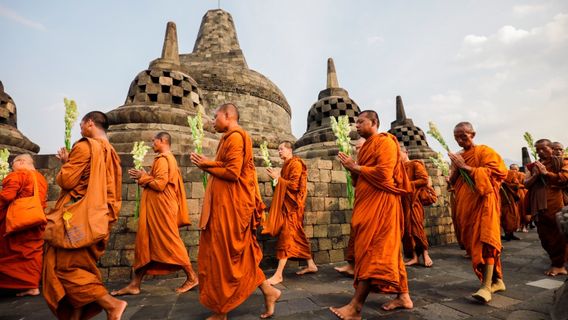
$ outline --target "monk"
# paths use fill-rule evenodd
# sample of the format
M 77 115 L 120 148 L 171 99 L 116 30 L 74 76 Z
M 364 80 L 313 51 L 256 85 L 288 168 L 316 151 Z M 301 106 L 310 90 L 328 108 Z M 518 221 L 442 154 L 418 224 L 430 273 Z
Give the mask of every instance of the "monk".
M 568 159 L 568 155 L 565 150 L 563 144 L 559 142 L 552 142 L 553 155 L 557 157 L 562 157 L 560 158 Z M 568 205 L 568 184 L 566 185 L 565 185 L 563 189 L 563 193 L 564 205 Z
M 273 197 L 268 219 L 263 226 L 263 233 L 278 235 L 278 241 L 276 247 L 276 256 L 279 262 L 277 269 L 272 277 L 267 280 L 272 286 L 283 281 L 283 271 L 288 259 L 293 258 L 307 260 L 307 267 L 297 272 L 298 275 L 317 272 L 318 268 L 313 260 L 309 242 L 305 234 L 303 226 L 305 203 L 307 195 L 307 168 L 304 162 L 298 157 L 293 155 L 293 146 L 291 142 L 285 141 L 278 146 L 279 156 L 284 162 L 281 172 L 271 168 L 267 169 L 268 175 L 277 182 Z
M 353 241 L 351 236 L 348 242 L 348 246 L 346 250 L 346 260 L 348 264 L 340 267 L 334 267 L 335 270 L 344 276 L 353 278 L 354 274 L 354 262 Z M 355 153 L 357 156 L 361 148 L 365 142 L 365 138 L 360 137 L 356 142 L 354 146 L 355 150 Z M 349 233 L 352 234 L 352 232 Z
M 528 230 L 527 227 L 530 222 L 530 215 L 528 215 L 525 203 L 525 198 L 527 191 L 526 187 L 525 187 L 524 183 L 526 176 L 524 172 L 522 172 L 517 164 L 510 164 L 510 171 L 515 172 L 517 176 L 516 180 L 519 181 L 518 188 L 516 191 L 516 196 L 518 197 L 517 206 L 517 210 L 519 214 L 519 218 L 518 227 L 517 231 L 521 231 L 527 234 Z
M 106 245 L 110 236 L 110 231 L 108 237 L 89 247 L 77 249 L 63 249 L 46 244 L 43 269 L 43 295 L 50 309 L 58 319 L 68 319 L 75 320 L 92 318 L 104 309 L 109 320 L 116 320 L 120 319 L 128 303 L 111 296 L 104 287 L 99 269 L 97 267 L 97 261 L 104 253 Z M 106 134 L 109 124 L 107 117 L 104 113 L 97 111 L 88 112 L 82 119 L 80 125 L 82 138 L 74 144 L 70 153 L 64 148 L 59 149 L 57 157 L 62 161 L 62 166 L 56 178 L 57 184 L 62 188 L 55 207 L 59 207 L 73 201 L 77 201 L 86 195 L 88 183 L 93 179 L 104 179 L 105 177 L 90 176 L 91 160 L 104 161 L 106 176 L 106 185 L 109 231 L 112 225 L 117 219 L 121 205 L 121 184 L 122 176 L 120 164 L 120 159 L 108 140 Z M 91 143 L 98 143 L 100 147 L 100 153 L 91 152 Z
M 471 296 L 479 301 L 486 303 L 492 299 L 492 293 L 505 290 L 500 258 L 501 251 L 500 226 L 500 201 L 499 192 L 502 181 L 506 178 L 507 170 L 502 158 L 488 146 L 474 144 L 474 138 L 476 133 L 471 122 L 459 122 L 454 129 L 454 137 L 459 146 L 463 148 L 460 152 L 456 153 L 449 152 L 448 155 L 452 161 L 450 179 L 451 183 L 454 187 L 456 215 L 459 220 L 461 238 L 467 252 L 471 257 L 472 266 L 481 283 L 480 289 Z M 471 179 L 470 184 L 464 175 Z
M 16 156 L 12 162 L 12 172 L 7 175 L 2 182 L 2 188 L 0 192 L 0 290 L 4 289 L 20 291 L 15 295 L 20 297 L 29 295 L 35 296 L 40 294 L 39 287 L 41 276 L 43 252 L 43 235 L 45 226 L 37 226 L 4 236 L 6 232 L 6 223 L 8 207 L 15 199 L 34 196 L 34 176 L 37 183 L 39 198 L 44 209 L 46 208 L 47 192 L 47 181 L 41 173 L 35 170 L 33 158 L 28 154 L 21 154 Z M 21 214 L 25 214 L 25 212 L 20 212 L 15 215 Z
M 529 191 L 527 195 L 531 213 L 533 213 L 537 227 L 537 231 L 543 247 L 550 257 L 551 267 L 544 273 L 549 276 L 564 275 L 568 273 L 564 265 L 566 261 L 566 241 L 558 225 L 556 218 L 556 213 L 560 211 L 564 205 L 562 189 L 568 180 L 568 160 L 553 155 L 552 144 L 550 140 L 546 139 L 541 139 L 535 142 L 535 147 L 540 160 L 527 165 L 528 172 L 525 184 Z
M 149 173 L 142 169 L 132 169 L 128 171 L 130 177 L 143 187 L 135 246 L 134 276 L 129 285 L 122 289 L 111 292 L 111 295 L 139 294 L 142 280 L 145 274 L 156 275 L 164 275 L 183 269 L 186 275 L 186 281 L 174 291 L 178 293 L 184 293 L 198 285 L 197 276 L 193 270 L 187 251 L 179 232 L 178 225 L 178 216 L 182 215 L 188 218 L 185 188 L 177 162 L 171 151 L 171 135 L 166 132 L 160 132 L 153 138 L 152 145 L 153 151 L 157 153 Z
M 350 157 L 340 152 L 338 156 L 343 166 L 351 173 L 356 190 L 351 226 L 354 252 L 354 286 L 356 290 L 352 300 L 346 305 L 340 308 L 330 307 L 331 311 L 340 319 L 361 319 L 361 311 L 370 292 L 397 294 L 396 298 L 384 304 L 381 309 L 390 310 L 398 308 L 412 309 L 413 303 L 409 294 L 406 271 L 401 252 L 401 244 L 403 225 L 403 213 L 401 197 L 411 192 L 411 187 L 402 162 L 396 137 L 387 133 L 378 133 L 379 119 L 375 111 L 367 110 L 359 114 L 356 124 L 357 133 L 366 140 L 359 153 L 357 163 Z
M 516 165 L 512 164 L 508 170 L 506 178 L 503 182 L 500 189 L 501 203 L 501 224 L 504 234 L 501 239 L 506 241 L 517 240 L 521 240 L 513 233 L 518 229 L 520 225 L 519 197 L 519 189 L 523 187 L 524 180 L 520 180 L 521 178 L 518 171 L 514 169 Z
M 263 292 L 266 311 L 259 316 L 267 319 L 274 314 L 275 305 L 281 294 L 279 290 L 271 286 L 259 266 L 262 259 L 262 252 L 256 237 L 256 231 L 260 223 L 264 208 L 260 195 L 253 158 L 252 141 L 248 133 L 239 126 L 239 113 L 237 107 L 230 102 L 221 106 L 215 111 L 214 126 L 216 131 L 223 134 L 218 146 L 215 160 L 210 160 L 201 155 L 190 153 L 191 161 L 198 167 L 210 175 L 205 194 L 199 226 L 201 230 L 199 251 L 198 252 L 200 302 L 215 313 L 207 319 L 227 319 L 227 313 L 234 309 L 247 299 L 257 287 Z
M 401 155 L 404 166 L 412 187 L 412 193 L 402 198 L 404 213 L 404 231 L 402 241 L 405 254 L 413 257 L 404 263 L 407 267 L 419 263 L 419 257 L 423 256 L 423 266 L 428 267 L 432 266 L 433 262 L 428 252 L 428 241 L 424 229 L 424 209 L 418 197 L 418 193 L 420 189 L 426 187 L 429 182 L 429 177 L 423 162 L 419 160 L 410 160 L 408 156 L 408 152 L 404 146 L 401 146 Z

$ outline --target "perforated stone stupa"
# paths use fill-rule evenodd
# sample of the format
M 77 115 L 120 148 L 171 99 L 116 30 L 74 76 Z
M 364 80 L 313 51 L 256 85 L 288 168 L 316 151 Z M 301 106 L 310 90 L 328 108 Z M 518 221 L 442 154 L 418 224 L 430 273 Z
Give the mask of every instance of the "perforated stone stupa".
M 295 153 L 301 157 L 306 158 L 333 158 L 337 156 L 338 150 L 335 140 L 336 140 L 331 127 L 331 117 L 348 116 L 351 124 L 355 123 L 356 119 L 360 112 L 359 107 L 355 101 L 350 98 L 347 91 L 339 86 L 339 84 L 333 59 L 328 57 L 327 66 L 327 82 L 326 89 L 319 92 L 318 99 L 311 107 L 308 114 L 307 125 L 307 131 L 295 144 L 296 149 Z M 356 131 L 352 130 L 351 134 L 352 140 L 358 137 Z
M 40 148 L 39 146 L 31 141 L 20 132 L 17 127 L 17 111 L 16 106 L 12 98 L 4 90 L 4 86 L 0 80 L 0 150 L 5 148 L 9 150 L 11 154 L 15 154 L 28 153 L 35 154 L 39 152 Z
M 130 152 L 135 141 L 149 141 L 158 131 L 168 131 L 172 136 L 173 141 L 172 148 L 173 153 L 187 153 L 191 144 L 191 135 L 186 116 L 194 116 L 200 108 L 204 112 L 200 91 L 195 80 L 182 70 L 179 58 L 176 25 L 172 22 L 168 22 L 161 57 L 151 62 L 148 69 L 139 73 L 131 84 L 125 103 L 107 114 L 111 125 L 109 129 L 109 138 L 119 153 L 126 153 Z M 208 144 L 211 139 L 216 139 L 212 134 L 210 137 L 204 140 L 204 144 Z
M 391 123 L 391 128 L 389 132 L 397 137 L 398 141 L 404 145 L 408 151 L 409 159 L 429 159 L 429 157 L 435 157 L 436 153 L 430 148 L 426 140 L 426 137 L 424 133 L 420 128 L 415 126 L 412 119 L 406 117 L 406 115 L 402 99 L 400 96 L 396 96 L 396 120 Z
M 255 146 L 266 139 L 269 143 L 269 147 L 276 148 L 279 141 L 284 140 L 296 141 L 291 132 L 291 109 L 285 97 L 278 87 L 265 76 L 249 68 L 239 44 L 233 18 L 228 12 L 219 9 L 208 11 L 203 17 L 192 54 L 180 54 L 181 69 L 196 80 L 201 90 L 201 96 L 209 114 L 218 106 L 227 102 L 234 102 L 240 109 L 240 123 L 251 135 Z

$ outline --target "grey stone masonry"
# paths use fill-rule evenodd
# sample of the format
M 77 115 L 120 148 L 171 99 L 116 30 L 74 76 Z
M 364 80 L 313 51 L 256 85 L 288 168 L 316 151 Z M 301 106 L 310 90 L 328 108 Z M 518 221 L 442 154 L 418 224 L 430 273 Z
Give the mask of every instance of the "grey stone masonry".
M 17 109 L 15 103 L 11 97 L 4 90 L 4 86 L 0 80 L 0 149 L 6 148 L 12 154 L 30 153 L 35 154 L 41 150 L 39 146 L 31 141 L 20 132 L 17 128 Z

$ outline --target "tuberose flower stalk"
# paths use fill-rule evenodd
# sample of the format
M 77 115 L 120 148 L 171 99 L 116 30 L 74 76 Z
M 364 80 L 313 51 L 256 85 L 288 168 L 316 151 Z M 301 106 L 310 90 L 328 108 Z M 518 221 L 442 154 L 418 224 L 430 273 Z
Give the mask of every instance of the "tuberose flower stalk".
M 146 146 L 143 141 L 139 141 L 134 143 L 131 153 L 133 156 L 134 168 L 138 170 L 143 169 L 143 161 L 145 156 L 150 148 L 150 147 Z M 133 217 L 138 218 L 139 214 L 140 204 L 140 188 L 137 184 L 135 203 L 135 213 Z
M 64 97 L 65 113 L 64 121 L 65 123 L 65 136 L 64 140 L 66 149 L 69 151 L 71 150 L 71 131 L 73 126 L 76 121 L 78 116 L 78 112 L 76 103 L 74 100 L 70 100 Z
M 350 137 L 351 128 L 348 116 L 339 116 L 337 120 L 332 115 L 331 120 L 331 126 L 335 136 L 336 136 L 336 143 L 338 147 L 339 151 L 351 156 L 353 152 L 350 143 L 351 138 Z M 350 207 L 353 207 L 355 195 L 354 188 L 352 184 L 352 178 L 350 173 L 348 170 L 344 169 L 346 175 L 347 189 L 347 195 Z
M 188 116 L 187 118 L 188 124 L 190 128 L 195 152 L 201 156 L 203 152 L 202 147 L 204 135 L 203 123 L 201 110 L 199 110 L 195 117 Z M 207 173 L 203 171 L 202 176 L 202 181 L 204 188 L 207 186 Z
M 9 163 L 8 160 L 10 153 L 8 149 L 4 148 L 5 149 L 0 149 L 0 186 L 3 179 L 7 176 L 10 171 Z

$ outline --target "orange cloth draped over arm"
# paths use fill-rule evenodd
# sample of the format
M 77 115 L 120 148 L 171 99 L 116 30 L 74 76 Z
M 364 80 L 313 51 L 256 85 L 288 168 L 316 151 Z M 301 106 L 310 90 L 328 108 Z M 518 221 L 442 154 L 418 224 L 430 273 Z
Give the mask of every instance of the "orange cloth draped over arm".
M 264 206 L 261 202 L 255 168 L 253 163 L 252 144 L 250 137 L 241 127 L 225 132 L 219 143 L 215 160 L 206 162 L 204 168 L 210 175 L 205 194 L 200 224 L 201 233 L 198 257 L 199 271 L 200 303 L 217 313 L 226 313 L 240 305 L 266 278 L 259 265 L 263 255 L 256 238 L 255 228 L 259 223 Z
M 423 187 L 427 186 L 429 181 L 429 176 L 423 163 L 419 160 L 414 160 L 403 163 L 412 187 L 412 194 L 403 197 L 404 223 L 403 247 L 405 255 L 412 257 L 414 250 L 417 254 L 421 254 L 424 250 L 428 250 L 428 241 L 424 229 L 424 209 L 418 197 L 418 191 Z
M 372 290 L 376 292 L 393 293 L 408 293 L 407 276 L 401 252 L 401 241 L 404 222 L 401 197 L 411 192 L 411 186 L 399 154 L 399 146 L 395 137 L 386 133 L 379 133 L 374 135 L 367 139 L 359 152 L 358 160 L 361 170 L 357 180 L 355 201 L 351 223 L 355 265 L 355 286 L 362 280 L 370 281 Z
M 108 293 L 102 282 L 102 277 L 97 266 L 97 261 L 104 253 L 110 232 L 107 238 L 90 247 L 71 250 L 46 246 L 43 269 L 43 295 L 51 311 L 60 319 L 69 319 L 74 308 L 83 308 L 82 319 L 90 319 L 103 310 L 95 301 Z M 107 204 L 109 208 L 109 224 L 116 220 L 121 206 L 121 178 L 122 172 L 118 155 L 108 141 L 103 139 L 93 139 L 89 142 L 85 139 L 81 139 L 73 146 L 67 162 L 63 164 L 56 178 L 57 183 L 62 189 L 56 206 L 63 205 L 72 200 L 77 200 L 84 196 L 90 179 L 102 179 L 102 177 L 90 177 L 90 164 L 93 157 L 103 157 L 106 169 L 107 189 Z M 101 153 L 91 153 L 90 143 L 100 143 Z
M 135 245 L 135 262 L 133 266 L 135 270 L 148 266 L 147 274 L 155 275 L 166 274 L 177 271 L 190 264 L 188 253 L 179 233 L 178 224 L 178 215 L 188 215 L 183 182 L 175 158 L 171 153 L 158 155 L 154 160 L 151 171 L 140 178 L 137 183 L 144 187 L 141 198 L 139 219 Z
M 499 193 L 501 182 L 506 178 L 507 170 L 502 158 L 492 149 L 483 145 L 477 145 L 461 153 L 467 165 L 473 168 L 470 175 L 476 187 L 472 189 L 459 175 L 454 185 L 456 201 L 456 214 L 459 219 L 460 235 L 467 252 L 471 255 L 472 266 L 478 278 L 482 281 L 482 265 L 494 263 L 495 267 L 494 278 L 502 278 L 501 264 L 499 256 L 501 251 L 500 226 L 500 198 Z
M 9 173 L 2 182 L 3 187 L 0 192 L 0 288 L 5 289 L 30 289 L 39 288 L 42 268 L 43 246 L 43 234 L 44 226 L 39 226 L 4 236 L 6 228 L 5 222 L 7 210 L 11 202 L 17 199 L 27 197 L 33 196 L 34 190 L 34 184 L 33 175 L 35 175 L 38 185 L 39 197 L 44 208 L 46 207 L 47 191 L 47 182 L 43 175 L 37 171 L 29 171 L 26 170 Z
M 305 234 L 303 227 L 303 223 L 305 204 L 307 193 L 307 169 L 305 164 L 299 157 L 292 157 L 283 164 L 283 167 L 275 189 L 268 219 L 263 229 L 263 233 L 268 233 L 274 236 L 279 235 L 278 242 L 276 246 L 276 259 L 292 258 L 307 259 L 311 259 L 311 255 L 310 244 Z

